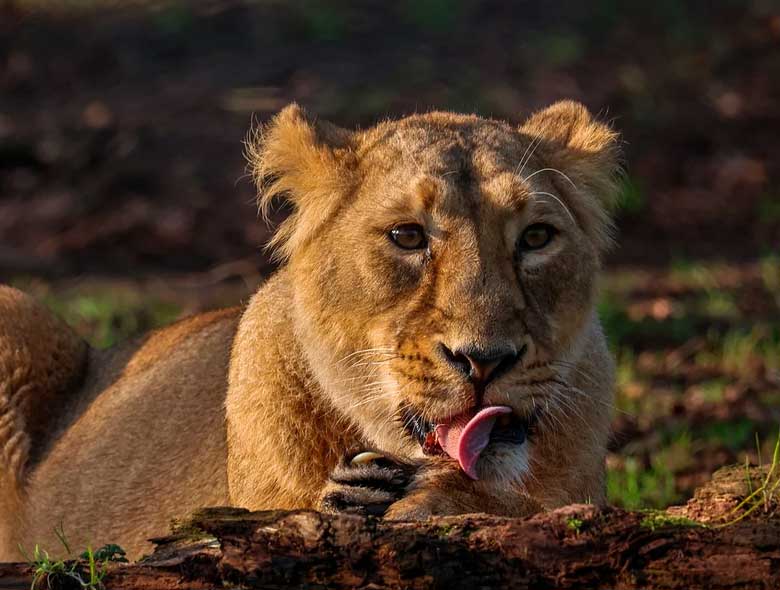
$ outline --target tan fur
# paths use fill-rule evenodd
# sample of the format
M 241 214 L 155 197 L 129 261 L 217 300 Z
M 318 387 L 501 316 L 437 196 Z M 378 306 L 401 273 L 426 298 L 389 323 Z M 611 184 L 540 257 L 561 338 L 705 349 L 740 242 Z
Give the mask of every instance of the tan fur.
M 601 257 L 611 238 L 609 215 L 617 166 L 616 135 L 576 103 L 561 102 L 535 115 L 519 128 L 473 116 L 433 113 L 383 123 L 358 133 L 313 120 L 294 104 L 247 140 L 247 150 L 266 211 L 274 197 L 286 198 L 294 209 L 272 242 L 284 267 L 258 291 L 243 311 L 229 310 L 191 318 L 111 352 L 91 351 L 25 296 L 11 289 L 0 289 L 0 444 L 3 451 L 0 516 L 0 559 L 13 558 L 15 543 L 54 545 L 51 530 L 61 519 L 74 545 L 119 542 L 135 556 L 149 548 L 145 538 L 166 532 L 168 521 L 202 505 L 230 503 L 254 509 L 316 507 L 331 472 L 343 454 L 369 446 L 421 465 L 405 496 L 390 508 L 389 518 L 411 518 L 480 510 L 515 515 L 570 502 L 604 500 L 604 459 L 612 399 L 612 364 L 593 308 Z M 525 445 L 491 447 L 480 462 L 480 481 L 472 482 L 449 459 L 425 457 L 399 421 L 400 410 L 412 411 L 434 422 L 462 412 L 479 403 L 510 405 L 521 416 L 541 410 L 536 431 Z M 480 401 L 468 381 L 443 361 L 436 346 L 489 345 L 499 342 L 528 347 L 521 363 L 486 389 Z M 543 252 L 515 257 L 515 244 L 525 227 L 542 220 L 561 232 Z M 394 224 L 421 223 L 430 235 L 430 253 L 400 251 L 386 236 Z

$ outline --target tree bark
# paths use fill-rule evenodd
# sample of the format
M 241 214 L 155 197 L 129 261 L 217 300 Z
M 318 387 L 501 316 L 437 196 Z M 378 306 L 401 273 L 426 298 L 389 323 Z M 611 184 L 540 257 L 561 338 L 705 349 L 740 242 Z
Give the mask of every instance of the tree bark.
M 687 505 L 664 512 L 629 512 L 614 508 L 576 505 L 522 519 L 475 515 L 435 518 L 422 522 L 395 522 L 356 516 L 322 514 L 310 511 L 278 511 L 252 512 L 231 508 L 205 509 L 167 537 L 155 540 L 157 547 L 153 555 L 133 565 L 109 564 L 103 583 L 108 589 L 149 588 L 201 589 L 214 587 L 371 589 L 398 588 L 626 589 L 677 588 L 780 589 L 780 519 L 776 514 L 777 498 L 763 496 L 763 505 L 741 520 L 736 520 L 750 504 L 735 510 L 740 500 L 756 488 L 747 484 L 744 469 L 723 471 Z M 0 588 L 29 588 L 30 571 L 27 565 L 0 565 Z M 711 524 L 703 525 L 687 519 L 689 515 L 706 515 Z

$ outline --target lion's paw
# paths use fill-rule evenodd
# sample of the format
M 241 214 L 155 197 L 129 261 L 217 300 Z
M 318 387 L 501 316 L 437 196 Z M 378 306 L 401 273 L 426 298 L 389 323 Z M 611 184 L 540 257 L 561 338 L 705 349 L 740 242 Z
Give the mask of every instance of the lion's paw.
M 332 473 L 320 499 L 320 510 L 329 513 L 342 513 L 379 516 L 384 515 L 390 505 L 402 498 L 411 479 L 417 468 L 410 464 L 373 451 L 364 451 L 352 456 L 345 457 Z

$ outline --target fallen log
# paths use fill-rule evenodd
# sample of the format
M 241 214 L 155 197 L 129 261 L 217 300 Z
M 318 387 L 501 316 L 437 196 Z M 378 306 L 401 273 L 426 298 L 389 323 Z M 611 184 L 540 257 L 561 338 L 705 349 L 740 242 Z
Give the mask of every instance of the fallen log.
M 751 502 L 739 503 L 756 490 L 766 472 L 753 471 L 755 483 L 748 483 L 743 469 L 720 472 L 688 505 L 667 511 L 635 512 L 579 504 L 521 519 L 476 515 L 434 518 L 424 522 L 394 522 L 368 517 L 323 514 L 311 511 L 274 511 L 254 512 L 233 508 L 203 509 L 169 536 L 155 540 L 156 549 L 151 556 L 134 564 L 108 564 L 102 583 L 109 589 L 175 588 L 196 590 L 213 587 L 375 589 L 389 588 L 636 589 L 719 588 L 780 589 L 780 517 L 776 514 L 777 498 L 754 494 L 764 505 L 750 512 Z M 31 571 L 27 564 L 0 565 L 0 588 L 29 588 Z M 705 512 L 710 525 L 689 519 L 689 513 L 700 519 Z M 707 513 L 707 502 L 712 501 L 713 511 Z

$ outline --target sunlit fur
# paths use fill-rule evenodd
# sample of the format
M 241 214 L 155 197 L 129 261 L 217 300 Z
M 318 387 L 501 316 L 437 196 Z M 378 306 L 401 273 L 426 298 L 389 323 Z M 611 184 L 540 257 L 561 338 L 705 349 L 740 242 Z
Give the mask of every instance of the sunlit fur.
M 519 127 L 478 117 L 441 113 L 417 115 L 354 133 L 314 119 L 293 104 L 248 138 L 246 148 L 265 212 L 275 198 L 287 199 L 294 212 L 277 232 L 271 246 L 283 265 L 240 312 L 234 309 L 189 319 L 110 353 L 91 351 L 19 291 L 0 289 L 0 309 L 14 320 L 0 319 L 0 486 L 0 559 L 15 557 L 16 542 L 55 547 L 53 527 L 62 520 L 73 544 L 119 542 L 136 555 L 150 548 L 144 539 L 165 533 L 168 521 L 204 504 L 236 504 L 253 509 L 316 507 L 330 472 L 345 453 L 369 447 L 416 462 L 420 468 L 405 497 L 390 507 L 389 517 L 403 518 L 477 511 L 516 515 L 573 501 L 604 501 L 604 456 L 612 403 L 613 367 L 593 307 L 601 258 L 612 237 L 609 216 L 617 167 L 617 136 L 576 103 L 562 102 L 536 114 Z M 480 481 L 470 481 L 451 460 L 425 457 L 403 428 L 404 409 L 437 422 L 482 404 L 510 405 L 518 415 L 540 415 L 533 433 L 523 446 L 502 443 L 489 446 L 478 466 Z M 509 344 L 526 352 L 521 362 L 481 393 L 442 359 L 438 343 L 449 346 Z M 420 223 L 430 237 L 427 251 L 403 251 L 388 239 L 388 230 L 401 223 Z M 517 240 L 528 225 L 543 222 L 559 230 L 549 245 L 538 251 L 517 253 Z M 65 343 L 56 355 L 48 341 Z
M 294 212 L 271 244 L 289 272 L 294 343 L 303 358 L 303 382 L 315 385 L 324 407 L 308 429 L 315 432 L 321 423 L 340 424 L 355 431 L 367 445 L 406 457 L 421 457 L 419 445 L 404 434 L 399 416 L 405 408 L 436 423 L 482 403 L 511 405 L 520 415 L 541 411 L 533 441 L 525 448 L 502 444 L 490 448 L 480 465 L 481 482 L 471 483 L 459 473 L 445 476 L 486 495 L 478 501 L 486 509 L 511 513 L 524 504 L 506 493 L 507 486 L 526 491 L 545 505 L 603 499 L 603 463 L 612 399 L 612 364 L 593 308 L 601 256 L 611 241 L 610 211 L 617 169 L 617 136 L 606 126 L 593 120 L 581 105 L 563 101 L 535 115 L 519 128 L 477 117 L 436 112 L 383 123 L 355 134 L 312 119 L 294 105 L 283 111 L 269 127 L 257 131 L 248 141 L 248 155 L 261 190 L 260 205 L 265 211 L 276 196 L 289 200 Z M 259 506 L 266 495 L 291 490 L 290 506 L 299 502 L 283 457 L 297 452 L 295 445 L 279 446 L 247 425 L 265 421 L 280 404 L 256 376 L 257 368 L 233 365 L 232 380 L 253 378 L 253 386 L 237 389 L 252 395 L 228 399 L 230 455 L 231 492 L 244 503 Z M 506 341 L 529 350 L 522 363 L 488 387 L 480 401 L 469 383 L 441 359 L 438 344 L 492 346 Z M 431 244 L 428 251 L 400 251 L 388 238 L 388 229 L 407 222 L 425 226 Z M 516 242 L 526 226 L 541 222 L 552 224 L 559 232 L 546 249 L 516 255 Z M 452 468 L 451 462 L 428 461 L 425 490 L 433 506 L 447 504 L 435 494 L 452 494 L 451 482 L 438 486 L 435 473 Z M 256 465 L 258 443 L 282 472 L 275 481 Z M 420 513 L 419 493 L 416 500 L 402 500 L 389 514 Z M 266 309 L 262 293 L 249 306 L 260 309 Z M 305 463 L 313 451 L 308 448 L 300 459 Z M 303 482 L 304 494 L 315 490 Z M 253 420 L 238 420 L 251 411 Z

